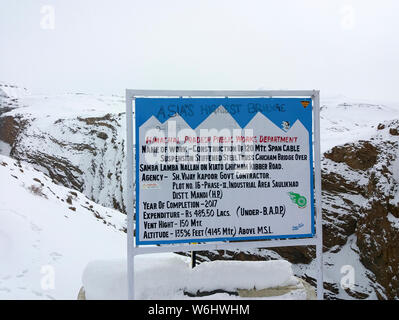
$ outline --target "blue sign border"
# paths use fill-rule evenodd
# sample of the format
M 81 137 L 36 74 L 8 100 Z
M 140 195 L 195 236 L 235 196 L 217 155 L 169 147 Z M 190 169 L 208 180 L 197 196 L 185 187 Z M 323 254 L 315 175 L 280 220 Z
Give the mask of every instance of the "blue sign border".
M 312 127 L 313 121 L 312 102 L 312 98 L 135 98 L 135 141 L 136 151 L 135 155 L 136 167 L 135 185 L 136 187 L 136 203 L 135 214 L 136 220 L 135 227 L 136 245 L 149 245 L 162 244 L 210 242 L 221 241 L 240 241 L 295 238 L 309 238 L 314 237 L 315 233 L 314 218 L 314 194 L 313 171 L 313 154 Z M 176 114 L 180 115 L 193 130 L 208 117 L 216 109 L 222 104 L 225 108 L 243 129 L 259 111 L 280 128 L 281 122 L 289 120 L 293 125 L 297 119 L 304 125 L 308 132 L 309 140 L 309 152 L 311 208 L 311 234 L 280 235 L 247 237 L 212 238 L 172 240 L 146 241 L 140 241 L 139 237 L 140 219 L 140 205 L 139 168 L 140 164 L 139 157 L 139 132 L 140 126 L 148 120 L 151 116 L 155 116 L 162 124 Z M 301 105 L 303 101 L 310 102 L 306 108 Z

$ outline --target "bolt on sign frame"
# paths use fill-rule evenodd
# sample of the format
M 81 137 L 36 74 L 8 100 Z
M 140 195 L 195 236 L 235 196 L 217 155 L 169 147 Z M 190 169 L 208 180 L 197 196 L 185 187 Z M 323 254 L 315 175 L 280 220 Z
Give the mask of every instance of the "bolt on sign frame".
M 317 299 L 323 300 L 323 262 L 322 251 L 323 247 L 322 230 L 321 195 L 320 139 L 320 92 L 316 90 L 270 90 L 237 91 L 223 90 L 214 91 L 206 90 L 136 90 L 126 89 L 126 117 L 127 139 L 127 175 L 128 187 L 127 210 L 127 263 L 128 285 L 128 299 L 135 299 L 134 266 L 135 255 L 168 252 L 186 252 L 191 251 L 265 248 L 316 245 Z M 140 97 L 151 98 L 179 98 L 183 97 L 190 98 L 228 98 L 232 97 L 251 98 L 269 98 L 286 97 L 311 98 L 313 110 L 313 148 L 314 190 L 316 221 L 316 229 L 315 236 L 309 238 L 275 239 L 260 241 L 228 242 L 213 242 L 193 244 L 176 243 L 172 245 L 148 246 L 136 245 L 134 233 L 135 224 L 134 219 L 134 195 L 135 191 L 133 186 L 135 167 L 134 153 L 136 137 L 135 120 L 135 99 Z

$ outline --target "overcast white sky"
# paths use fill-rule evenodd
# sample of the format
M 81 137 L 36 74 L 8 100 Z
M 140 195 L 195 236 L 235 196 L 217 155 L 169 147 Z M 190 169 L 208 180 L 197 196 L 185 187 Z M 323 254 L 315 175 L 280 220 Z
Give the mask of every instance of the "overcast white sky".
M 0 0 L 0 80 L 26 86 L 34 92 L 85 92 L 123 95 L 125 87 L 141 89 L 320 89 L 324 93 L 384 101 L 399 101 L 399 0 L 280 0 L 266 1 L 246 0 L 239 1 L 203 0 L 125 1 L 77 0 Z M 44 4 L 54 8 L 54 29 L 51 23 L 51 10 L 43 9 Z

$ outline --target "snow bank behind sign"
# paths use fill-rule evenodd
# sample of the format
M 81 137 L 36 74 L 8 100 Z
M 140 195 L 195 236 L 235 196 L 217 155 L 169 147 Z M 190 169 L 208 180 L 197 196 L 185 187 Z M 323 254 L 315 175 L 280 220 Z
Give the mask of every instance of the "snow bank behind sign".
M 184 293 L 189 293 L 194 295 L 198 292 L 211 292 L 217 290 L 229 292 L 235 292 L 239 289 L 260 289 L 298 285 L 298 280 L 293 275 L 290 263 L 284 260 L 264 261 L 219 261 L 205 262 L 193 269 L 190 268 L 189 259 L 169 253 L 164 254 L 136 256 L 135 291 L 136 299 L 179 299 L 190 298 Z M 126 260 L 110 260 L 108 261 L 94 261 L 88 264 L 83 274 L 83 284 L 87 299 L 127 299 L 127 279 Z M 231 298 L 226 293 L 223 298 Z

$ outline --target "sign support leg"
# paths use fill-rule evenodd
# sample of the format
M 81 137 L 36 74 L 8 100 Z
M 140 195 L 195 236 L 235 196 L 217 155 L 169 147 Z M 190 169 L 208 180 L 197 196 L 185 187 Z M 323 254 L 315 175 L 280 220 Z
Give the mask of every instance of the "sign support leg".
M 194 268 L 196 265 L 196 253 L 197 252 L 193 251 L 191 253 L 191 268 Z
M 133 98 L 126 91 L 126 108 L 127 146 L 127 184 L 128 188 L 127 203 L 127 266 L 128 288 L 128 299 L 134 300 L 134 256 L 135 258 L 134 227 L 133 194 L 133 183 L 134 179 L 133 172 L 133 163 L 134 165 L 133 156 L 134 149 L 133 140 L 133 134 L 134 130 L 133 127 Z
M 135 255 L 133 251 L 131 259 L 131 263 L 128 270 L 127 270 L 129 277 L 128 297 L 129 300 L 135 300 L 135 279 L 134 275 L 135 269 L 135 263 L 134 265 Z
M 315 133 L 314 141 L 315 169 L 315 196 L 316 218 L 316 261 L 317 293 L 317 299 L 322 301 L 324 297 L 323 276 L 323 245 L 322 222 L 321 192 L 321 178 L 320 155 L 321 150 L 320 149 L 320 98 L 319 91 L 315 91 L 314 95 L 312 97 L 313 101 L 314 113 L 314 135 Z

